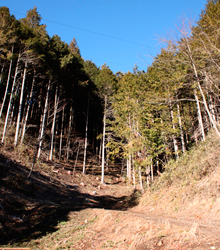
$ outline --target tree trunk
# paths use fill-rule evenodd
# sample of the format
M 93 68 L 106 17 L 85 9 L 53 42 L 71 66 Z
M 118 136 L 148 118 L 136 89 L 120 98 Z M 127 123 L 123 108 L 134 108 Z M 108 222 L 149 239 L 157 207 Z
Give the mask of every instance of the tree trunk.
M 58 85 L 56 88 L 55 98 L 54 109 L 53 123 L 51 129 L 51 142 L 49 156 L 49 160 L 52 161 L 53 150 L 54 136 L 55 127 L 56 117 L 57 110 L 58 104 L 59 101 L 57 100 L 58 90 Z
M 40 88 L 39 99 L 38 103 L 37 116 L 37 120 L 40 120 L 41 121 L 42 112 L 41 112 L 42 98 L 42 87 Z
M 16 79 L 18 72 L 18 67 L 20 60 L 20 52 L 18 57 L 15 71 L 14 78 L 12 86 L 11 93 L 8 106 L 7 113 L 6 115 L 4 127 L 2 139 L 1 143 L 3 144 L 4 142 L 4 140 L 6 132 L 7 125 L 10 111 L 11 104 L 13 96 L 15 84 L 16 83 Z
M 180 111 L 180 109 L 179 104 L 177 99 L 177 107 L 178 117 L 180 130 L 181 140 L 182 147 L 182 151 L 184 154 L 186 150 L 184 138 L 184 133 L 183 129 L 181 116 Z
M 133 165 L 133 180 L 134 190 L 136 190 L 136 172 L 134 164 Z
M 172 136 L 174 146 L 174 150 L 176 159 L 177 161 L 179 157 L 178 151 L 178 147 L 175 133 L 176 127 L 175 128 L 174 118 L 173 111 L 170 99 L 168 100 L 169 104 L 170 114 L 172 125 L 173 131 L 174 129 L 174 134 Z
M 75 171 L 77 163 L 79 153 L 80 147 L 80 141 L 79 143 L 77 153 L 75 161 L 73 173 L 73 178 L 75 174 Z
M 144 191 L 143 186 L 142 177 L 141 172 L 141 168 L 139 165 L 139 177 L 140 185 L 142 192 Z
M 200 92 L 202 96 L 203 102 L 207 113 L 209 117 L 210 121 L 214 128 L 218 136 L 220 137 L 220 133 L 217 127 L 215 122 L 213 120 L 208 107 L 206 99 L 201 86 L 199 80 L 197 69 L 195 64 L 191 56 L 190 57 L 193 68 L 196 78 L 196 81 L 199 88 Z M 206 75 L 206 79 L 207 81 L 207 77 Z
M 59 155 L 59 161 L 61 161 L 62 147 L 62 141 L 63 131 L 64 117 L 64 111 L 65 107 L 63 107 L 62 116 L 61 127 L 60 140 Z
M 98 154 L 99 152 L 98 159 L 98 164 L 100 165 L 101 156 L 102 152 L 102 140 L 101 140 L 98 147 Z
M 206 139 L 204 128 L 203 122 L 202 118 L 201 109 L 198 97 L 196 90 L 194 88 L 194 94 L 196 101 L 197 106 L 198 118 L 201 131 L 202 135 L 202 140 L 205 141 Z
M 107 101 L 107 97 L 105 96 L 104 110 L 103 121 L 103 134 L 102 149 L 102 170 L 101 183 L 104 184 L 104 169 L 105 153 L 105 134 L 106 118 L 106 111 Z
M 89 109 L 89 97 L 88 99 L 87 113 L 86 120 L 86 125 L 85 138 L 85 142 L 84 153 L 83 168 L 83 173 L 85 176 L 86 172 L 85 166 L 86 162 L 86 157 L 87 145 L 87 141 L 88 127 L 88 123 Z
M 38 158 L 40 157 L 42 145 L 44 133 L 45 126 L 46 116 L 48 105 L 49 93 L 51 80 L 50 79 L 48 85 L 47 90 L 45 103 L 44 110 L 43 114 L 42 119 L 39 136 L 39 143 L 37 157 Z
M 146 169 L 146 178 L 148 190 L 150 187 L 150 166 L 148 165 Z
M 1 86 L 2 77 L 4 69 L 5 63 L 4 61 L 1 71 L 0 80 L 0 84 Z M 13 54 L 13 51 L 12 52 Z
M 129 159 L 127 159 L 127 176 L 129 181 L 131 181 L 131 156 L 129 153 Z
M 219 113 L 218 110 L 219 98 L 218 94 L 216 99 L 216 94 L 213 90 L 211 86 L 214 85 L 215 87 L 215 88 L 219 89 L 213 81 L 213 79 L 212 81 L 205 70 L 203 73 L 205 76 L 205 82 L 209 82 L 209 84 L 206 84 L 206 93 L 210 100 L 210 104 L 209 106 L 210 112 L 212 116 L 212 118 L 215 123 L 219 121 Z
M 19 109 L 18 112 L 17 123 L 15 135 L 14 145 L 15 147 L 17 146 L 18 138 L 20 123 L 20 121 L 22 109 L 23 98 L 24 88 L 25 81 L 27 68 L 27 62 L 25 62 L 25 66 L 24 70 L 22 83 L 20 95 Z
M 132 175 L 131 177 L 132 173 L 132 156 L 130 152 L 129 152 L 128 167 L 127 172 L 127 176 L 129 180 L 130 182 L 132 177 Z M 131 123 L 131 115 L 129 110 L 128 119 L 128 124 L 130 131 L 130 136 L 129 140 L 131 141 L 132 140 L 131 135 L 132 128 Z
M 8 88 L 10 80 L 11 73 L 12 63 L 13 60 L 11 58 L 9 69 L 7 81 L 5 92 L 3 100 L 1 107 L 0 114 L 0 118 L 1 118 L 5 102 L 8 90 Z M 1 75 L 1 79 L 2 77 L 2 76 L 4 65 L 3 65 Z M 12 48 L 12 55 L 13 53 L 14 45 Z M 0 82 L 1 84 L 1 80 L 0 78 Z
M 18 137 L 21 137 L 22 132 L 25 118 L 26 116 L 28 105 L 30 94 L 30 92 L 26 98 L 25 103 L 25 104 L 23 108 L 23 113 L 21 123 L 21 125 L 19 129 Z
M 70 144 L 70 138 L 72 127 L 72 105 L 70 109 L 69 124 L 68 134 L 67 143 L 67 154 L 66 161 L 67 163 L 69 158 Z
M 208 106 L 205 95 L 204 94 L 201 86 L 199 81 L 197 81 L 198 86 L 203 99 L 203 102 L 207 113 L 210 121 L 212 125 L 215 130 L 217 135 L 220 137 L 220 133 L 214 120 L 213 119 L 209 109 Z
M 209 97 L 210 102 L 209 107 L 209 108 L 213 121 L 216 123 L 218 119 L 217 114 L 214 103 L 212 98 L 208 93 L 208 91 L 206 91 L 206 93 Z
M 181 105 L 180 107 L 182 107 L 182 111 L 183 121 L 184 127 L 187 128 L 186 121 L 185 111 L 184 110 L 184 106 Z M 189 134 L 187 129 L 185 131 L 185 136 L 186 140 L 185 149 L 189 143 Z M 194 129 L 193 127 L 193 131 L 194 133 Z
M 12 105 L 11 103 L 12 107 L 12 108 L 10 112 L 10 120 L 9 127 L 11 127 L 13 123 L 14 114 L 16 109 L 16 103 L 17 105 L 16 100 L 14 97 L 12 100 Z M 16 89 L 13 94 L 14 96 L 18 96 L 17 95 L 19 88 L 19 84 L 17 84 Z
M 153 166 L 153 162 L 151 157 L 151 167 L 150 165 L 151 169 L 151 180 L 153 183 L 154 179 Z
M 194 117 L 191 110 L 191 105 L 189 101 L 189 115 L 191 120 L 191 124 L 193 131 L 193 135 L 196 145 L 198 144 L 198 136 L 196 131 L 196 127 L 194 123 Z M 197 111 L 198 113 L 198 109 L 197 107 Z M 197 116 L 198 122 L 199 120 Z M 200 122 L 199 125 L 200 127 Z
M 32 82 L 31 90 L 28 103 L 26 114 L 24 119 L 22 132 L 21 141 L 20 143 L 23 144 L 23 142 L 26 130 L 27 121 L 28 117 L 31 104 L 32 96 L 33 96 L 33 92 L 35 81 L 35 70 L 34 72 L 34 76 Z M 33 102 L 32 105 L 34 105 Z

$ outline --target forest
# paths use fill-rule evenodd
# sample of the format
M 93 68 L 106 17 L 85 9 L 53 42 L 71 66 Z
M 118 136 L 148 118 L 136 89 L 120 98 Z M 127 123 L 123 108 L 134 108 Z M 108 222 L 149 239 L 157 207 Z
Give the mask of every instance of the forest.
M 6 144 L 9 131 L 14 131 L 14 149 L 28 141 L 36 151 L 35 158 L 47 157 L 48 161 L 58 160 L 67 162 L 77 157 L 79 152 L 84 155 L 82 173 L 86 175 L 86 168 L 88 153 L 99 161 L 101 172 L 101 183 L 105 183 L 104 177 L 109 164 L 120 163 L 128 181 L 134 184 L 139 183 L 143 189 L 145 184 L 149 186 L 156 175 L 160 176 L 169 160 L 178 161 L 179 157 L 201 141 L 205 141 L 208 132 L 214 129 L 216 136 L 220 138 L 220 0 L 209 0 L 201 14 L 196 24 L 185 18 L 173 36 L 163 39 L 165 46 L 157 55 L 146 71 L 140 71 L 136 65 L 132 72 L 119 72 L 115 73 L 105 64 L 98 68 L 92 61 L 82 59 L 80 47 L 74 37 L 69 45 L 60 39 L 58 35 L 49 36 L 45 25 L 41 24 L 41 16 L 35 7 L 27 12 L 26 17 L 18 20 L 12 15 L 7 7 L 0 7 L 0 120 L 2 124 L 0 134 L 2 146 Z M 142 183 L 144 175 L 146 183 Z

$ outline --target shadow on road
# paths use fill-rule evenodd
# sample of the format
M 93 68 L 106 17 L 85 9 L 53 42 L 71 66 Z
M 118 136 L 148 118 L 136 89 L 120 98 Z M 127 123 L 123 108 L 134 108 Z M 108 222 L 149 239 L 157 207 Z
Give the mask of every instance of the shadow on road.
M 98 196 L 81 193 L 79 188 L 76 186 L 64 185 L 48 176 L 42 174 L 37 171 L 34 171 L 29 179 L 27 179 L 29 169 L 15 162 L 9 162 L 9 160 L 0 154 L 0 244 L 2 245 L 10 243 L 26 241 L 38 238 L 56 230 L 57 223 L 61 221 L 67 221 L 69 212 L 73 211 L 77 211 L 88 208 L 99 208 L 125 210 L 133 206 L 137 205 L 137 196 L 135 192 L 130 196 L 125 196 L 118 198 L 111 196 Z

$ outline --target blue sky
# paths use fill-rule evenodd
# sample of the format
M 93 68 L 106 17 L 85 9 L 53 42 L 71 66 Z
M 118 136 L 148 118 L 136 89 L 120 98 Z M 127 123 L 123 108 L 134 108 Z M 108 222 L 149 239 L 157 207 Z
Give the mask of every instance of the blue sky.
M 115 74 L 118 71 L 132 71 L 136 63 L 140 70 L 146 70 L 152 61 L 152 57 L 159 53 L 162 45 L 159 41 L 159 37 L 165 37 L 168 32 L 173 32 L 180 21 L 181 17 L 185 16 L 191 19 L 197 20 L 202 10 L 205 8 L 206 0 L 103 0 L 40 0 L 36 1 L 32 0 L 0 0 L 0 6 L 7 6 L 12 14 L 18 19 L 25 17 L 26 11 L 36 6 L 38 11 L 42 18 L 42 24 L 47 24 L 47 31 L 50 36 L 57 34 L 65 42 L 70 43 L 73 38 L 75 38 L 80 49 L 82 57 L 86 60 L 91 60 L 99 67 L 106 63 Z

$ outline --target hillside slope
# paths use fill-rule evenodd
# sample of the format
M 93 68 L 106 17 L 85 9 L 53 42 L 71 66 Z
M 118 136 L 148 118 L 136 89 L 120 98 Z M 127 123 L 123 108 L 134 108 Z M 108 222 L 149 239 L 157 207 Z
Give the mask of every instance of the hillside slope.
M 29 247 L 33 249 L 155 249 L 220 249 L 220 155 L 220 141 L 214 134 L 210 134 L 206 142 L 201 144 L 185 155 L 177 162 L 171 162 L 166 166 L 166 170 L 142 196 L 120 178 L 117 172 L 112 169 L 112 175 L 106 176 L 107 186 L 100 186 L 99 167 L 93 167 L 97 171 L 90 172 L 84 177 L 78 168 L 75 178 L 67 172 L 72 168 L 73 164 L 56 164 L 56 169 L 60 172 L 54 171 L 54 162 L 37 162 L 31 178 L 27 179 L 31 163 L 24 160 L 25 149 L 14 151 L 9 148 L 0 147 L 1 182 L 0 191 L 0 216 L 1 220 L 0 237 L 2 247 Z
M 220 220 L 220 140 L 213 131 L 208 136 L 206 142 L 202 142 L 196 147 L 182 156 L 177 162 L 172 161 L 166 164 L 164 173 L 153 184 L 151 188 L 151 192 L 146 192 L 141 201 L 141 207 L 147 206 L 167 214 L 171 215 L 185 216 L 200 219 L 209 219 Z

